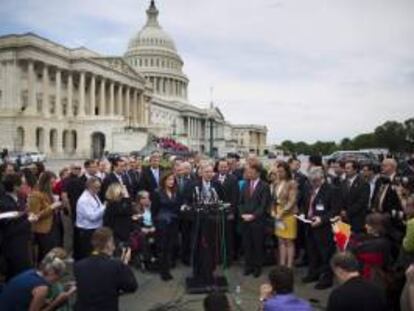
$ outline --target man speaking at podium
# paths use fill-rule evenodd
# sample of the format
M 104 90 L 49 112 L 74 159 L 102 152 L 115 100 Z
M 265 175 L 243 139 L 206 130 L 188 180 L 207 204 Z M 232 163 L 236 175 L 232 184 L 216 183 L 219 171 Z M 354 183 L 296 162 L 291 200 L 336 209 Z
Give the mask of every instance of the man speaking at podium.
M 206 164 L 201 167 L 201 179 L 194 183 L 191 196 L 187 205 L 191 206 L 193 215 L 193 230 L 191 246 L 191 260 L 193 268 L 193 279 L 197 286 L 208 286 L 214 283 L 213 273 L 220 259 L 221 248 L 219 242 L 222 240 L 216 241 L 217 234 L 221 234 L 222 228 L 220 228 L 222 217 L 218 208 L 218 203 L 224 199 L 224 195 L 222 187 L 220 183 L 213 180 L 214 174 L 213 166 L 210 164 Z

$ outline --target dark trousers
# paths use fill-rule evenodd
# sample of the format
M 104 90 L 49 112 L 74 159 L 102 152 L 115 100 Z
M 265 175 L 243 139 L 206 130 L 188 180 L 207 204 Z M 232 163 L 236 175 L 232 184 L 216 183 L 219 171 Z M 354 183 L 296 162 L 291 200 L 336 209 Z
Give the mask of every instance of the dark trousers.
M 299 221 L 297 225 L 298 227 L 297 237 L 295 241 L 296 252 L 296 256 L 298 256 L 298 259 L 303 260 L 301 261 L 307 262 L 308 260 L 307 250 L 306 241 L 306 233 L 309 226 L 309 225 Z
M 33 241 L 35 246 L 37 246 L 37 254 L 36 263 L 40 263 L 50 250 L 58 246 L 58 243 L 54 230 L 53 226 L 51 230 L 49 233 L 34 233 L 34 239 Z
M 92 252 L 91 238 L 95 230 L 96 229 L 84 229 L 75 227 L 74 238 L 74 259 L 78 261 L 79 260 L 83 259 L 90 256 Z
M 10 280 L 15 276 L 24 271 L 31 268 L 32 266 L 30 258 L 31 258 L 30 254 L 29 243 L 30 237 L 25 235 L 21 235 L 19 236 L 15 236 L 4 241 L 1 249 L 4 255 L 6 266 L 6 281 Z
M 325 226 L 318 228 L 314 228 L 308 227 L 306 234 L 307 250 L 308 248 L 309 266 L 308 275 L 315 277 L 323 278 L 326 280 L 332 280 L 333 275 L 332 271 L 330 267 L 330 260 L 335 251 L 335 247 L 332 233 L 329 226 Z
M 265 232 L 264 224 L 260 221 L 254 221 L 252 222 L 242 222 L 241 227 L 242 237 L 243 251 L 244 249 L 245 264 L 247 268 L 260 268 L 263 262 L 264 248 L 264 230 Z
M 160 268 L 160 273 L 168 273 L 172 265 L 178 232 L 178 221 L 173 220 L 169 223 L 161 222 L 157 225 L 158 243 L 159 260 Z

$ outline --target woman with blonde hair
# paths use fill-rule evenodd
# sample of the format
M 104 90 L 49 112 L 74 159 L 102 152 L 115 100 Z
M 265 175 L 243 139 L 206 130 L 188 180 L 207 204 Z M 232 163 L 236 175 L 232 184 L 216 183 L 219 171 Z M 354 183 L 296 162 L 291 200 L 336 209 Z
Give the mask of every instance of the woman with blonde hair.
M 112 183 L 108 188 L 106 192 L 106 198 L 107 206 L 105 211 L 103 220 L 104 222 L 104 226 L 109 227 L 113 232 L 116 245 L 118 246 L 121 244 L 125 245 L 129 243 L 130 235 L 132 230 L 133 220 L 132 221 L 133 211 L 131 201 L 125 196 L 124 189 L 122 185 L 118 183 Z
M 275 219 L 275 233 L 278 238 L 279 252 L 279 265 L 291 268 L 293 267 L 295 252 L 295 248 L 294 241 L 297 235 L 297 221 L 294 215 L 297 211 L 297 186 L 295 181 L 293 180 L 289 165 L 285 162 L 282 162 L 276 165 L 276 178 L 272 185 L 272 192 L 273 200 L 272 215 Z

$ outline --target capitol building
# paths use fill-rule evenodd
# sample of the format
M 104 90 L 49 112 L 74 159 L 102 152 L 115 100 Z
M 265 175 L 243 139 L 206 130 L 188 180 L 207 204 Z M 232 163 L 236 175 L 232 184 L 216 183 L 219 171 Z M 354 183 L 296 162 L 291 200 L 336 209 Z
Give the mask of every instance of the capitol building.
M 74 158 L 101 157 L 104 151 L 125 153 L 140 150 L 148 144 L 152 137 L 169 137 L 188 146 L 192 150 L 210 154 L 212 146 L 215 154 L 223 155 L 229 152 L 255 152 L 262 155 L 266 146 L 267 127 L 259 125 L 237 125 L 229 123 L 219 109 L 212 104 L 206 109 L 190 103 L 188 96 L 189 79 L 183 72 L 183 62 L 172 39 L 161 27 L 158 20 L 159 12 L 153 0 L 147 11 L 147 23 L 130 41 L 124 56 L 108 57 L 83 47 L 69 48 L 32 33 L 7 35 L 0 37 L 0 149 L 6 148 L 11 151 L 40 151 L 52 158 Z

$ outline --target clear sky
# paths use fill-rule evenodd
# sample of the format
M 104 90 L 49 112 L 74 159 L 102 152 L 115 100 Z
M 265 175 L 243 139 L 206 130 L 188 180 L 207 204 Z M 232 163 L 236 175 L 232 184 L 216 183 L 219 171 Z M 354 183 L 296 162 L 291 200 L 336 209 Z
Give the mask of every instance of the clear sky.
M 214 86 L 213 99 L 232 123 L 260 123 L 269 127 L 269 142 L 280 142 L 287 139 L 311 142 L 318 140 L 337 140 L 373 130 L 376 126 L 390 119 L 402 121 L 414 116 L 414 1 L 410 0 L 159 0 L 155 1 L 160 11 L 159 19 L 162 26 L 172 36 L 185 63 L 184 70 L 190 79 L 189 96 L 193 104 L 202 105 L 210 101 L 210 87 Z M 31 31 L 70 47 L 84 46 L 107 55 L 121 55 L 125 52 L 128 41 L 144 24 L 149 0 L 0 0 L 0 34 L 21 33 Z

